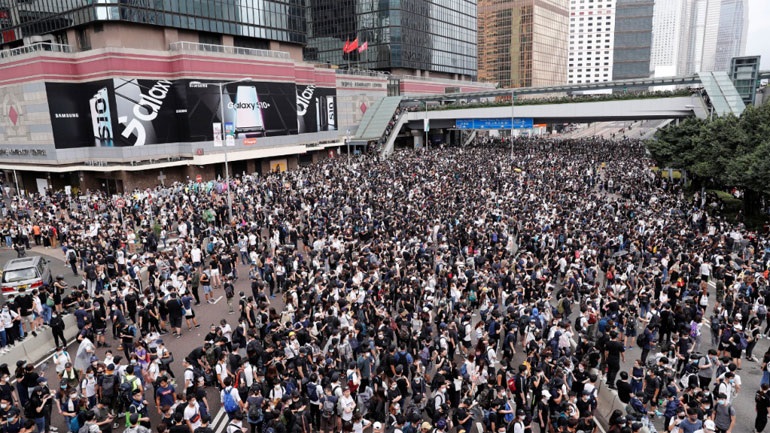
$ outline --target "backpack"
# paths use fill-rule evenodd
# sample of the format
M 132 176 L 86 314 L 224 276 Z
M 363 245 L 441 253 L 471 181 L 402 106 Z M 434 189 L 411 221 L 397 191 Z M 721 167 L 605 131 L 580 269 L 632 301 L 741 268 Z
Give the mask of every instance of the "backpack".
M 317 388 L 315 383 L 310 382 L 306 386 L 306 392 L 308 399 L 311 403 L 316 403 L 319 401 L 319 397 L 317 392 Z
M 507 384 L 508 388 L 512 393 L 516 393 L 517 391 L 516 377 L 512 377 L 507 380 Z
M 469 294 L 468 299 L 472 303 L 477 301 L 477 295 L 475 290 L 470 290 Z
M 325 418 L 332 418 L 334 415 L 336 405 L 334 401 L 333 402 L 331 397 L 327 396 L 323 401 L 322 410 L 322 416 Z
M 748 344 L 748 342 L 744 333 L 738 333 L 739 341 L 740 346 L 741 350 L 745 350 L 747 348 Z
M 432 420 L 434 420 L 436 415 L 435 406 L 436 400 L 440 398 L 442 406 L 445 402 L 444 397 L 439 393 L 437 393 L 426 406 L 425 409 L 427 413 Z
M 690 333 L 689 331 L 690 337 L 695 338 L 698 336 L 698 326 L 697 322 L 693 321 L 692 321 L 690 325 Z
M 576 331 L 577 332 L 581 332 L 583 331 L 582 326 L 582 316 L 580 315 L 578 315 L 575 320 L 574 324 L 574 328 Z
M 113 374 L 105 374 L 102 378 L 101 384 L 102 392 L 103 397 L 111 397 L 115 395 L 117 380 L 116 376 Z
M 224 285 L 225 296 L 228 298 L 233 298 L 235 293 L 234 292 L 234 288 L 232 284 L 228 283 Z
M 223 406 L 226 412 L 232 413 L 238 410 L 239 406 L 235 399 L 232 395 L 231 392 L 233 388 L 229 387 L 224 389 L 224 393 Z
M 80 426 L 79 416 L 75 416 L 70 419 L 69 424 L 69 430 L 72 432 L 79 432 L 81 425 Z
M 216 365 L 218 360 L 216 358 L 215 345 L 212 345 L 207 349 L 205 353 L 206 361 L 208 362 L 209 366 L 214 366 Z
M 509 423 L 513 421 L 514 419 L 514 414 L 510 412 L 504 415 L 504 419 L 506 423 Z M 510 403 L 506 402 L 505 405 L 504 409 L 509 411 L 512 409 L 510 405 Z
M 648 336 L 644 331 L 637 336 L 636 342 L 637 344 L 640 348 L 644 348 L 649 342 L 649 338 Z
M 212 254 L 214 251 L 214 244 L 213 242 L 209 242 L 206 247 L 206 250 L 208 254 Z
M 261 407 L 255 404 L 249 404 L 247 416 L 247 421 L 251 424 L 257 424 L 263 420 L 263 415 Z

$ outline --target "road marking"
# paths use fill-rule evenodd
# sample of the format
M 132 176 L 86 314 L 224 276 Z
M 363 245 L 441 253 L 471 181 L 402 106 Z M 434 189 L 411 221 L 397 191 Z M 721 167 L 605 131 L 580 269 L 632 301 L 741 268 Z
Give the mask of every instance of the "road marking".
M 210 303 L 212 304 L 216 304 L 221 300 L 223 296 L 221 294 L 220 296 L 213 300 L 214 301 Z
M 213 421 L 210 426 L 215 432 L 220 433 L 225 430 L 228 423 L 228 418 L 225 414 L 225 411 L 223 407 L 221 407 Z M 222 425 L 217 426 L 221 421 L 225 421 L 220 424 Z

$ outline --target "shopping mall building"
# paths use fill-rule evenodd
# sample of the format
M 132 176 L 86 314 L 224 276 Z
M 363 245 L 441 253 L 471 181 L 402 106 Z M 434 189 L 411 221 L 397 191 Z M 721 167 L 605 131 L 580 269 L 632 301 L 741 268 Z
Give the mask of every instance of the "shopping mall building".
M 425 0 L 401 0 L 388 3 L 351 0 L 344 30 L 333 35 L 323 1 L 307 0 L 26 0 L 0 1 L 0 176 L 4 186 L 33 193 L 52 189 L 123 191 L 180 181 L 224 177 L 226 159 L 232 176 L 291 168 L 337 154 L 354 133 L 368 107 L 386 95 L 411 95 L 487 89 L 493 86 L 475 82 L 475 44 L 466 58 L 421 53 L 409 44 L 422 46 L 426 41 L 408 37 L 409 31 L 421 34 L 437 11 L 414 9 L 407 4 Z M 364 50 L 330 60 L 319 47 L 329 47 L 335 40 L 341 51 L 345 42 L 366 36 L 371 56 Z M 453 48 L 443 35 L 456 33 L 436 28 L 435 43 L 451 53 Z M 325 15 L 324 33 L 314 36 L 313 16 Z M 407 12 L 425 17 L 398 24 L 393 16 L 407 16 Z M 467 14 L 475 16 L 475 0 L 447 0 L 474 6 Z M 362 4 L 383 4 L 385 9 L 373 12 Z M 475 22 L 462 21 L 463 26 L 472 27 L 475 42 Z M 393 4 L 406 8 L 396 14 Z M 338 9 L 340 2 L 325 3 Z M 466 45 L 467 34 L 460 32 Z

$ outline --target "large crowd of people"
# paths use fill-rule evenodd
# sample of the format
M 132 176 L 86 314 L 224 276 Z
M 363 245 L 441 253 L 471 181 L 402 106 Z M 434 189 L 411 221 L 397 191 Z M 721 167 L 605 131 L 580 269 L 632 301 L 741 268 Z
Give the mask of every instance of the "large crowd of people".
M 57 348 L 52 361 L 59 380 L 51 385 L 31 364 L 0 365 L 0 412 L 3 433 L 65 431 L 106 432 L 125 427 L 125 432 L 211 432 L 210 398 L 217 398 L 228 416 L 227 433 L 394 432 L 398 433 L 543 432 L 595 432 L 599 387 L 613 387 L 626 408 L 609 416 L 609 432 L 668 431 L 738 432 L 732 402 L 738 393 L 756 392 L 756 432 L 764 430 L 770 398 L 770 353 L 764 354 L 762 387 L 740 384 L 741 363 L 759 361 L 751 351 L 765 334 L 768 250 L 763 237 L 707 213 L 707 198 L 686 196 L 679 186 L 652 173 L 642 142 L 592 139 L 552 141 L 520 139 L 511 150 L 491 139 L 477 146 L 399 152 L 384 160 L 374 156 L 329 160 L 288 172 L 202 183 L 192 182 L 124 194 L 128 206 L 119 212 L 112 197 L 90 191 L 85 202 L 61 192 L 14 198 L 4 210 L 3 234 L 7 247 L 25 248 L 32 243 L 55 249 L 83 283 L 70 288 L 60 274 L 52 286 L 38 287 L 10 298 L 0 314 L 2 346 L 9 346 L 47 325 L 54 331 Z M 195 311 L 209 307 L 214 297 L 225 296 L 228 313 L 189 353 L 171 353 L 162 342 L 198 328 Z M 61 317 L 73 313 L 79 329 L 77 354 L 67 353 Z M 64 417 L 62 425 L 51 424 L 54 409 Z M 228 218 L 227 189 L 232 193 L 232 221 Z M 624 359 L 636 360 L 632 369 L 622 369 Z M 156 411 L 160 423 L 151 422 L 150 411 Z

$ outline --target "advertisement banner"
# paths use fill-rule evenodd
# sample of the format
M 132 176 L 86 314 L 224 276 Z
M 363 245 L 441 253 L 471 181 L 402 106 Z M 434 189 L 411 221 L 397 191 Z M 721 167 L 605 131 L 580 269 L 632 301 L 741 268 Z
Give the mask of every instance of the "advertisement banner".
M 121 79 L 117 78 L 86 83 L 45 83 L 56 148 L 141 146 L 166 143 L 212 141 L 221 146 L 222 132 L 241 141 L 251 138 L 333 130 L 337 130 L 336 89 L 280 83 L 246 81 L 223 85 L 221 89 L 217 82 L 201 80 L 165 80 Z
M 301 133 L 327 131 L 332 131 L 337 130 L 336 89 L 332 88 L 323 88 L 312 85 L 297 85 L 296 105 L 297 111 L 298 131 Z
M 237 138 L 267 136 L 290 135 L 297 134 L 295 86 L 293 83 L 276 83 L 247 81 L 223 85 L 221 99 L 219 86 L 216 82 L 187 80 L 185 85 L 186 89 L 186 105 L 189 124 L 189 141 L 211 141 L 210 130 L 206 125 L 218 121 L 223 121 L 225 134 L 233 135 Z M 224 119 L 220 119 L 222 107 L 224 112 Z

